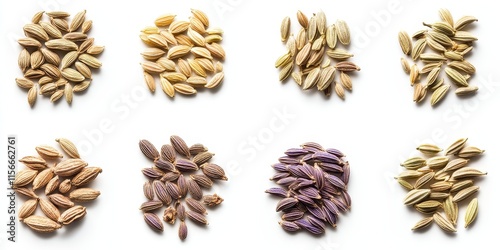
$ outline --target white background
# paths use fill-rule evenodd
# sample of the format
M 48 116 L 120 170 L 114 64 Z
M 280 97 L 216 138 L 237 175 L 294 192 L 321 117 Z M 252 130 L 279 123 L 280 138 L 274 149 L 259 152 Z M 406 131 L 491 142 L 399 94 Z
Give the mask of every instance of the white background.
M 34 154 L 34 147 L 40 144 L 56 145 L 54 139 L 62 136 L 75 141 L 89 163 L 105 169 L 93 185 L 103 193 L 88 209 L 87 217 L 72 227 L 62 229 L 52 235 L 36 234 L 23 225 L 18 225 L 17 243 L 6 242 L 4 223 L 7 219 L 7 200 L 4 194 L 0 200 L 1 249 L 25 249 L 42 245 L 54 249 L 73 249 L 138 247 L 232 249 L 238 248 L 295 249 L 357 249 L 374 246 L 395 249 L 403 246 L 407 249 L 447 247 L 461 249 L 494 244 L 499 220 L 497 193 L 499 186 L 498 156 L 499 120 L 495 119 L 499 105 L 498 70 L 495 60 L 498 54 L 497 25 L 500 21 L 492 2 L 486 1 L 318 1 L 256 1 L 234 0 L 184 1 L 136 1 L 117 4 L 99 1 L 40 0 L 35 1 L 2 1 L 0 8 L 1 85 L 0 128 L 2 142 L 0 182 L 6 188 L 6 137 L 11 134 L 18 135 L 18 157 Z M 221 207 L 209 212 L 210 225 L 204 229 L 188 221 L 189 235 L 184 243 L 177 238 L 177 226 L 167 225 L 163 234 L 156 234 L 145 224 L 138 208 L 143 201 L 142 185 L 145 180 L 139 169 L 150 165 L 137 146 L 139 139 L 148 139 L 159 147 L 173 134 L 181 135 L 189 144 L 202 142 L 216 155 L 212 161 L 226 168 L 230 180 L 211 188 L 226 199 Z M 86 94 L 75 96 L 71 108 L 63 100 L 54 105 L 46 98 L 39 98 L 34 108 L 27 106 L 26 92 L 16 86 L 14 78 L 22 76 L 16 61 L 21 48 L 14 40 L 23 35 L 22 28 L 37 11 L 59 9 L 75 14 L 85 8 L 94 25 L 90 33 L 96 44 L 107 46 L 102 56 L 103 68 L 94 74 L 93 81 Z M 490 173 L 480 183 L 479 199 L 480 213 L 474 225 L 468 231 L 462 227 L 465 208 L 461 207 L 457 235 L 446 235 L 435 225 L 423 233 L 414 233 L 409 229 L 423 216 L 401 204 L 405 193 L 392 178 L 401 170 L 398 163 L 417 152 L 413 149 L 422 141 L 433 142 L 444 147 L 459 137 L 468 137 L 470 144 L 486 149 L 486 154 L 472 164 Z M 328 229 L 324 236 L 314 237 L 304 232 L 290 236 L 278 226 L 279 214 L 274 211 L 277 201 L 263 192 L 274 184 L 267 179 L 274 173 L 270 166 L 288 148 L 297 146 L 306 141 L 316 141 L 327 147 L 337 147 L 347 154 L 352 170 L 349 192 L 353 200 L 352 211 L 341 217 L 336 230 Z M 179 19 L 187 19 L 191 7 L 202 9 L 210 16 L 211 26 L 223 28 L 227 59 L 224 63 L 225 77 L 222 87 L 215 92 L 203 91 L 194 97 L 175 96 L 175 100 L 168 99 L 159 88 L 152 96 L 143 83 L 140 52 L 145 48 L 138 36 L 141 29 L 163 13 L 176 13 Z M 460 99 L 450 92 L 439 106 L 432 108 L 428 97 L 422 105 L 414 105 L 408 77 L 401 69 L 399 59 L 402 54 L 397 41 L 397 32 L 403 29 L 411 34 L 422 28 L 421 21 L 437 21 L 439 7 L 448 7 L 457 20 L 462 15 L 474 15 L 480 20 L 471 30 L 479 39 L 469 60 L 477 67 L 477 74 L 469 81 L 480 86 L 479 94 L 471 98 Z M 292 81 L 283 84 L 278 81 L 278 72 L 273 66 L 275 59 L 286 51 L 280 40 L 279 29 L 282 18 L 289 15 L 297 28 L 295 14 L 298 9 L 309 15 L 321 9 L 326 13 L 329 25 L 340 17 L 351 26 L 353 61 L 362 68 L 353 78 L 354 89 L 342 102 L 336 95 L 329 99 L 314 91 L 304 92 Z M 102 122 L 111 124 L 111 130 L 100 128 Z M 250 145 L 252 138 L 258 142 L 258 147 Z M 279 113 L 287 113 L 289 117 L 283 120 Z M 277 119 L 278 128 L 269 125 Z

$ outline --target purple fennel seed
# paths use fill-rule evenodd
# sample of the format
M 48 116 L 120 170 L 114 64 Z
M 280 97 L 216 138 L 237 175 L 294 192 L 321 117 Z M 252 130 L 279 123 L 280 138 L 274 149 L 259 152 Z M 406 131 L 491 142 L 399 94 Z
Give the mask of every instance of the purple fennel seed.
M 314 200 L 309 197 L 308 197 L 300 194 L 295 196 L 294 197 L 300 201 L 298 202 L 300 202 L 307 206 L 314 206 L 317 204 L 314 201 Z
M 306 219 L 310 221 L 309 222 L 314 226 L 323 229 L 321 230 L 325 230 L 326 226 L 324 222 L 322 221 L 324 220 L 321 220 L 313 216 L 307 216 Z M 326 216 L 325 219 L 324 221 L 326 221 Z
M 301 148 L 291 148 L 284 152 L 287 156 L 294 157 L 302 156 L 308 153 L 309 152 L 305 149 Z
M 332 163 L 336 164 L 341 162 L 341 160 L 336 156 L 332 154 L 330 154 L 326 152 L 317 152 L 313 154 L 313 159 L 320 162 L 331 163 Z
M 341 179 L 334 175 L 326 174 L 325 175 L 325 179 L 336 187 L 337 187 L 341 189 L 346 190 L 346 185 Z
M 299 219 L 294 221 L 292 221 L 300 227 L 303 228 L 310 226 L 312 226 L 310 222 L 306 219 L 304 218 Z
M 279 158 L 279 162 L 285 164 L 300 164 L 300 161 L 298 159 L 287 156 L 284 156 Z
M 310 213 L 315 217 L 321 220 L 326 220 L 326 216 L 324 212 L 320 207 L 316 206 L 314 207 L 310 206 L 306 206 L 306 208 L 308 211 Z
M 298 185 L 297 186 L 298 189 L 305 187 L 311 186 L 315 184 L 315 181 L 307 179 L 302 178 L 298 178 L 297 181 Z
M 334 198 L 329 199 L 336 205 L 339 210 L 339 211 L 344 212 L 346 212 L 348 209 L 347 203 L 346 205 L 342 199 Z
M 326 181 L 322 190 L 331 195 L 338 195 L 340 194 L 340 190 L 332 184 L 330 182 Z
M 298 190 L 300 194 L 304 195 L 313 199 L 320 199 L 321 197 L 318 190 L 316 188 L 312 187 L 306 187 L 299 190 Z
M 302 210 L 303 204 L 299 203 L 297 205 L 283 210 L 281 211 L 283 214 L 299 210 L 302 211 L 308 211 L 305 208 L 303 209 Z
M 276 163 L 270 166 L 272 167 L 272 168 L 279 172 L 286 172 L 288 171 L 286 165 L 287 164 L 280 163 Z
M 345 184 L 348 184 L 350 176 L 350 166 L 348 162 L 347 161 L 343 167 L 343 171 L 344 169 L 342 176 L 341 174 L 341 178 Z
M 323 205 L 325 208 L 327 210 L 332 213 L 337 215 L 340 214 L 340 210 L 339 209 L 335 203 L 328 199 L 322 199 Z
M 299 186 L 300 182 L 296 180 L 297 181 L 292 182 L 288 187 L 288 189 L 294 191 L 299 189 L 298 184 Z
M 313 153 L 310 153 L 305 155 L 301 158 L 300 162 L 301 160 L 301 163 L 306 163 L 313 160 Z
M 323 207 L 323 211 L 325 212 L 326 221 L 333 227 L 335 228 L 336 226 L 338 215 L 334 213 L 333 213 L 327 209 L 328 208 Z
M 312 166 L 304 162 L 299 169 L 303 174 L 307 176 L 306 178 L 312 179 L 313 177 L 313 170 L 314 170 Z
M 323 198 L 329 198 L 327 199 L 334 197 L 333 195 L 327 192 L 323 189 L 321 190 L 320 191 L 320 196 Z
M 341 196 L 348 208 L 350 209 L 351 205 L 351 198 L 349 194 L 346 191 L 342 190 L 341 191 Z
M 300 227 L 298 225 L 291 221 L 280 221 L 279 223 L 282 228 L 286 231 L 290 232 L 294 232 L 300 230 Z
M 319 228 L 313 225 L 308 225 L 310 226 L 306 226 L 302 228 L 313 234 L 317 235 L 321 234 L 325 232 L 325 230 L 321 228 Z
M 332 163 L 327 163 L 321 162 L 317 165 L 324 171 L 328 173 L 340 173 L 344 172 L 344 167 L 338 164 Z
M 307 149 L 312 148 L 320 151 L 324 151 L 324 149 L 319 143 L 311 142 L 306 142 L 301 145 L 302 148 Z
M 142 173 L 147 177 L 154 179 L 157 179 L 162 177 L 164 175 L 161 172 L 152 168 L 144 168 L 143 170 L 142 168 Z
M 280 185 L 288 186 L 297 180 L 297 178 L 295 177 L 286 177 L 277 181 L 275 182 Z
M 302 170 L 301 172 L 302 165 L 288 165 L 287 168 L 288 172 L 294 176 L 304 178 L 308 178 L 308 174 L 307 176 Z
M 273 195 L 280 196 L 286 198 L 288 197 L 288 192 L 284 189 L 280 187 L 273 187 L 275 188 L 271 188 L 265 191 L 265 192 Z
M 315 163 L 315 167 L 313 169 L 314 178 L 316 183 L 315 183 L 317 188 L 320 190 L 323 188 L 325 180 L 324 177 L 324 173 Z
M 337 165 L 339 164 L 327 163 L 318 163 L 319 167 L 323 169 L 324 171 L 329 172 L 338 173 L 342 173 L 344 170 L 343 166 Z
M 270 179 L 270 180 L 277 181 L 279 180 L 290 176 L 290 174 L 286 172 L 277 172 L 277 173 L 273 175 Z
M 169 172 L 175 172 L 176 170 L 174 164 L 167 160 L 161 159 L 160 159 L 155 162 L 155 166 L 162 170 Z
M 345 156 L 340 150 L 332 148 L 329 148 L 325 150 L 327 152 L 336 156 L 340 158 L 345 157 Z
M 347 185 L 349 180 L 350 168 L 349 164 L 343 152 L 334 148 L 324 148 L 317 143 L 311 142 L 306 142 L 299 148 L 291 148 L 285 151 L 285 156 L 279 157 L 279 162 L 271 166 L 278 172 L 271 179 L 282 186 L 277 189 L 269 189 L 265 192 L 284 198 L 278 202 L 276 210 L 283 213 L 281 217 L 282 221 L 293 222 L 294 224 L 283 225 L 287 231 L 299 230 L 295 226 L 299 227 L 313 234 L 323 234 L 329 224 L 335 228 L 339 218 L 339 214 L 350 209 L 351 203 L 351 198 L 347 192 Z
M 285 198 L 281 200 L 277 203 L 276 212 L 278 212 L 285 209 L 290 208 L 296 205 L 299 201 L 295 198 Z
M 293 210 L 283 214 L 281 218 L 286 221 L 294 221 L 300 219 L 304 216 L 304 212 L 297 209 L 295 209 Z

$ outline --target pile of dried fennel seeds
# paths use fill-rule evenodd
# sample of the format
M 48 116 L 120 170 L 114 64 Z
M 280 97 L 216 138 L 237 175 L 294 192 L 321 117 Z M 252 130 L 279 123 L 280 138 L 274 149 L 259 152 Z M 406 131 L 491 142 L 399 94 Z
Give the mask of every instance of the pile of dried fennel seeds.
M 23 27 L 26 37 L 18 40 L 19 44 L 24 47 L 18 58 L 18 64 L 24 75 L 24 78 L 16 78 L 17 85 L 24 89 L 28 89 L 28 102 L 30 106 L 34 105 L 37 99 L 37 94 L 50 96 L 50 102 L 57 102 L 63 95 L 69 105 L 73 100 L 73 93 L 81 93 L 88 88 L 92 80 L 92 69 L 100 68 L 102 63 L 95 57 L 103 52 L 104 46 L 94 45 L 94 38 L 89 37 L 88 33 L 92 26 L 92 20 L 85 20 L 86 12 L 85 10 L 76 14 L 72 20 L 68 21 L 69 13 L 61 11 L 46 12 L 42 11 L 35 14 L 31 22 Z M 46 15 L 50 21 L 43 21 Z
M 464 58 L 472 51 L 474 42 L 478 39 L 469 32 L 463 31 L 478 19 L 472 16 L 464 16 L 456 21 L 454 21 L 450 11 L 446 9 L 440 9 L 439 13 L 441 20 L 431 24 L 424 23 L 422 24 L 430 29 L 419 30 L 411 37 L 416 40 L 413 44 L 409 35 L 404 31 L 399 32 L 398 38 L 403 53 L 411 57 L 415 63 L 411 66 L 405 58 L 401 58 L 403 70 L 409 75 L 411 84 L 414 88 L 413 101 L 420 102 L 425 99 L 427 93 L 432 91 L 431 100 L 430 100 L 432 106 L 438 103 L 447 95 L 451 85 L 444 83 L 444 79 L 440 77 L 442 67 L 445 66 L 445 72 L 448 77 L 457 87 L 455 94 L 460 96 L 473 94 L 477 92 L 478 86 L 469 85 L 469 79 L 476 71 L 475 67 Z M 421 83 L 420 78 L 427 73 L 426 79 Z M 421 68 L 416 64 L 419 60 L 424 64 Z
M 144 155 L 155 163 L 152 167 L 142 169 L 142 173 L 148 178 L 143 187 L 144 194 L 147 199 L 140 207 L 143 212 L 145 222 L 155 231 L 162 232 L 164 228 L 161 219 L 153 212 L 165 206 L 167 207 L 163 213 L 163 220 L 168 223 L 173 225 L 179 217 L 180 223 L 178 230 L 178 235 L 181 240 L 186 239 L 188 231 L 185 219 L 188 218 L 194 222 L 203 225 L 208 225 L 208 221 L 206 217 L 207 213 L 206 207 L 213 207 L 218 205 L 224 201 L 218 194 L 203 195 L 202 188 L 210 189 L 215 181 L 228 179 L 225 174 L 224 170 L 218 165 L 209 162 L 214 155 L 202 144 L 195 144 L 189 147 L 181 137 L 174 135 L 170 137 L 171 144 L 162 145 L 160 153 L 152 143 L 147 140 L 140 140 L 139 145 L 140 149 Z M 201 174 L 195 173 L 201 169 Z
M 34 230 L 40 232 L 53 232 L 62 227 L 82 218 L 86 215 L 87 211 L 86 207 L 75 203 L 86 203 L 94 200 L 100 195 L 100 191 L 87 187 L 103 170 L 98 167 L 88 167 L 88 163 L 81 159 L 75 146 L 71 141 L 61 138 L 56 140 L 69 158 L 63 159 L 64 156 L 56 149 L 48 145 L 42 145 L 35 147 L 39 156 L 26 156 L 19 160 L 27 167 L 17 173 L 13 185 L 15 192 L 29 198 L 21 207 L 18 212 L 19 219 L 29 227 Z M 34 192 L 44 188 L 47 199 L 40 197 Z M 36 215 L 35 213 L 39 205 L 44 216 Z
M 427 159 L 419 156 L 410 158 L 405 161 L 400 165 L 407 169 L 402 172 L 396 178 L 401 186 L 409 191 L 404 200 L 404 204 L 413 206 L 419 212 L 428 216 L 416 223 L 412 230 L 419 230 L 427 227 L 434 222 L 444 231 L 452 233 L 456 232 L 456 227 L 459 215 L 459 203 L 468 199 L 478 192 L 479 188 L 474 182 L 475 178 L 488 174 L 476 168 L 467 166 L 471 158 L 480 156 L 485 151 L 473 146 L 466 146 L 467 138 L 463 138 L 456 141 L 448 147 L 443 155 L 438 154 L 443 150 L 434 144 L 422 144 L 416 149 L 428 157 Z M 468 228 L 478 215 L 478 202 L 476 197 L 469 202 L 464 218 L 465 222 L 464 227 Z M 444 210 L 444 216 L 439 210 Z
M 301 144 L 301 148 L 292 148 L 285 151 L 285 156 L 279 158 L 279 163 L 271 165 L 277 172 L 271 179 L 281 186 L 270 188 L 265 192 L 281 198 L 276 207 L 276 212 L 282 212 L 282 219 L 279 223 L 283 229 L 289 232 L 304 230 L 316 235 L 324 233 L 328 224 L 335 228 L 340 214 L 350 209 L 351 205 L 351 198 L 347 191 L 350 173 L 350 164 L 345 160 L 345 156 L 341 151 L 332 148 L 324 149 L 320 144 L 312 142 Z
M 344 20 L 337 20 L 335 24 L 328 26 L 325 13 L 320 11 L 309 19 L 306 16 L 303 12 L 297 11 L 297 18 L 301 28 L 295 37 L 290 33 L 291 25 L 290 17 L 285 17 L 282 22 L 281 27 L 281 38 L 282 42 L 286 43 L 287 52 L 278 58 L 274 66 L 279 69 L 279 80 L 284 81 L 291 76 L 298 85 L 304 90 L 310 89 L 315 87 L 329 97 L 333 90 L 341 99 L 345 99 L 345 89 L 352 91 L 352 83 L 351 78 L 348 73 L 361 70 L 358 66 L 348 60 L 354 55 L 347 51 L 338 47 L 338 42 L 347 47 L 350 43 L 350 31 L 348 26 Z M 331 65 L 331 59 L 324 60 L 325 54 L 329 56 L 332 60 L 338 61 L 335 65 Z M 336 74 L 339 75 L 340 83 L 334 79 Z M 297 65 L 299 71 L 294 71 L 295 65 Z
M 185 95 L 193 95 L 197 93 L 199 88 L 206 88 L 210 89 L 218 87 L 222 82 L 224 77 L 223 66 L 221 62 L 225 59 L 225 51 L 220 44 L 222 40 L 223 30 L 219 28 L 209 28 L 210 23 L 206 14 L 200 10 L 192 9 L 191 11 L 192 15 L 188 21 L 180 20 L 175 20 L 176 15 L 172 14 L 166 14 L 159 17 L 155 20 L 155 26 L 150 26 L 143 29 L 140 35 L 141 40 L 149 47 L 141 54 L 146 61 L 141 63 L 144 73 L 145 82 L 151 92 L 154 93 L 156 89 L 155 75 L 159 75 L 161 87 L 165 94 L 172 98 L 178 93 Z

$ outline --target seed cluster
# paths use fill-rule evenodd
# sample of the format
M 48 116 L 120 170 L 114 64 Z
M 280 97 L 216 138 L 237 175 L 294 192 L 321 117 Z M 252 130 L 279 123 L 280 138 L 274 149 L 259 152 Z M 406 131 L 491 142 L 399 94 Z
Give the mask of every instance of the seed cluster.
M 26 156 L 19 160 L 27 167 L 16 174 L 13 184 L 16 194 L 20 194 L 29 198 L 21 207 L 18 213 L 19 219 L 24 222 L 27 226 L 36 231 L 45 232 L 53 232 L 62 227 L 62 225 L 67 225 L 78 219 L 83 218 L 86 214 L 86 207 L 74 203 L 83 203 L 93 201 L 100 195 L 100 191 L 87 187 L 103 170 L 98 167 L 88 167 L 88 163 L 82 160 L 74 144 L 65 138 L 55 139 L 68 157 L 67 159 L 56 149 L 48 145 L 42 145 L 35 147 L 39 156 Z M 40 198 L 35 191 L 45 188 L 45 194 L 48 198 Z M 44 216 L 34 215 L 39 204 Z M 60 209 L 64 210 L 61 214 Z
M 197 93 L 197 88 L 206 88 L 210 89 L 218 87 L 222 83 L 224 76 L 223 67 L 221 61 L 225 60 L 225 52 L 221 44 L 223 32 L 221 28 L 209 28 L 209 20 L 206 14 L 200 10 L 192 9 L 191 12 L 193 14 L 188 21 L 180 20 L 175 20 L 176 15 L 172 14 L 166 14 L 159 17 L 155 20 L 155 26 L 150 26 L 143 29 L 140 35 L 141 40 L 149 47 L 141 54 L 146 61 L 141 64 L 144 72 L 144 79 L 150 91 L 154 93 L 156 89 L 156 84 L 154 75 L 158 74 L 160 79 L 161 87 L 165 94 L 172 98 L 174 97 L 176 92 L 185 95 L 193 95 Z M 207 76 L 212 75 L 210 79 Z
M 441 21 L 430 24 L 424 23 L 422 24 L 430 29 L 419 30 L 411 37 L 416 40 L 413 44 L 410 37 L 405 31 L 399 32 L 398 37 L 401 48 L 404 53 L 413 59 L 416 62 L 411 66 L 405 58 L 401 58 L 403 70 L 410 76 L 410 82 L 414 89 L 413 101 L 420 102 L 425 99 L 427 93 L 432 91 L 431 100 L 431 105 L 435 105 L 443 99 L 450 88 L 450 84 L 444 84 L 444 79 L 439 77 L 442 68 L 445 64 L 445 73 L 458 88 L 455 92 L 458 95 L 469 95 L 477 92 L 478 87 L 469 85 L 468 80 L 475 73 L 476 69 L 471 63 L 464 59 L 473 48 L 473 43 L 478 39 L 469 32 L 464 31 L 469 25 L 479 20 L 472 16 L 464 16 L 454 22 L 452 15 L 447 9 L 440 9 L 439 13 Z M 424 64 L 421 69 L 417 64 L 418 59 Z M 420 77 L 427 74 L 426 78 L 421 84 Z M 430 49 L 426 52 L 427 47 Z
M 86 10 L 76 14 L 70 23 L 67 19 L 71 14 L 61 11 L 46 12 L 42 11 L 35 14 L 30 24 L 26 24 L 23 28 L 26 37 L 17 41 L 24 48 L 19 55 L 18 64 L 24 75 L 22 78 L 16 78 L 17 85 L 24 89 L 28 89 L 28 102 L 31 107 L 36 103 L 37 93 L 46 96 L 50 96 L 50 102 L 56 102 L 64 95 L 68 105 L 72 103 L 74 93 L 86 91 L 92 80 L 92 69 L 100 68 L 102 64 L 95 56 L 100 54 L 105 50 L 103 46 L 94 45 L 94 38 L 89 38 L 88 33 L 92 26 L 92 20 L 85 20 Z M 50 22 L 43 21 L 44 15 L 49 17 Z M 38 84 L 32 81 L 38 79 Z
M 470 146 L 466 146 L 467 138 L 463 138 L 456 141 L 446 149 L 444 155 L 438 155 L 443 150 L 434 144 L 422 144 L 416 149 L 430 158 L 425 159 L 422 157 L 413 157 L 408 159 L 400 165 L 407 169 L 401 173 L 396 178 L 401 186 L 409 191 L 404 200 L 404 205 L 412 205 L 419 212 L 428 216 L 417 223 L 411 230 L 416 230 L 424 228 L 428 226 L 434 221 L 446 232 L 456 232 L 456 228 L 458 217 L 458 203 L 463 201 L 474 195 L 479 190 L 479 186 L 474 185 L 474 178 L 488 174 L 475 168 L 467 166 L 470 158 L 477 157 L 481 155 L 484 151 L 476 147 Z M 477 215 L 478 211 L 477 199 L 475 197 L 469 204 L 465 217 L 465 227 L 467 227 L 473 222 Z M 439 211 L 441 208 L 445 212 L 444 217 Z
M 303 12 L 298 11 L 296 16 L 301 27 L 296 37 L 290 34 L 291 25 L 289 16 L 284 18 L 281 25 L 281 38 L 282 42 L 286 43 L 287 52 L 283 55 L 279 57 L 275 63 L 275 67 L 279 69 L 279 80 L 284 81 L 291 76 L 297 84 L 305 90 L 317 87 L 318 90 L 323 92 L 326 96 L 330 96 L 333 89 L 341 99 L 345 98 L 345 89 L 352 91 L 352 82 L 348 73 L 361 70 L 358 66 L 347 60 L 354 55 L 345 50 L 337 47 L 337 41 L 347 47 L 350 43 L 350 31 L 345 21 L 341 20 L 337 20 L 335 24 L 328 26 L 325 13 L 320 11 L 309 19 L 306 16 Z M 324 60 L 325 54 L 334 60 L 338 61 L 335 65 L 331 65 L 330 59 Z M 336 71 L 340 77 L 340 85 L 335 79 Z M 298 72 L 294 71 L 295 65 L 299 68 Z
M 227 180 L 224 170 L 220 166 L 209 162 L 215 154 L 208 152 L 207 148 L 201 144 L 195 144 L 189 147 L 181 137 L 175 135 L 170 137 L 171 144 L 164 144 L 159 152 L 152 143 L 147 140 L 140 140 L 139 147 L 143 154 L 155 164 L 151 167 L 142 169 L 142 173 L 148 178 L 143 187 L 144 194 L 147 199 L 140 207 L 143 212 L 145 222 L 155 231 L 163 232 L 163 224 L 160 219 L 154 212 L 164 206 L 167 206 L 163 214 L 163 220 L 168 223 L 174 225 L 178 216 L 181 222 L 178 231 L 179 239 L 184 240 L 187 236 L 187 226 L 185 222 L 186 217 L 195 222 L 202 225 L 208 225 L 206 206 L 211 207 L 219 205 L 224 200 L 215 193 L 210 195 L 203 195 L 202 188 L 210 189 L 215 181 L 220 180 Z M 201 174 L 195 173 L 201 169 Z
M 321 234 L 325 232 L 327 223 L 336 228 L 339 213 L 348 211 L 351 206 L 351 200 L 350 196 L 347 192 L 347 185 L 349 181 L 350 171 L 350 164 L 345 160 L 345 156 L 341 151 L 331 148 L 325 149 L 317 143 L 312 142 L 308 142 L 301 145 L 301 148 L 292 148 L 285 151 L 285 156 L 279 158 L 279 163 L 271 165 L 277 172 L 271 179 L 281 186 L 268 189 L 265 192 L 283 198 L 277 203 L 276 212 L 282 212 L 282 219 L 279 223 L 283 229 L 290 232 L 294 232 L 303 229 L 313 234 Z

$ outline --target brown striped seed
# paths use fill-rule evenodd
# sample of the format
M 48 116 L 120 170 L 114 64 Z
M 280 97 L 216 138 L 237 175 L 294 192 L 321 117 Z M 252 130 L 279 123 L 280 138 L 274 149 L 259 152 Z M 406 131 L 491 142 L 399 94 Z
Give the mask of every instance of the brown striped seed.
M 20 208 L 18 214 L 19 220 L 22 221 L 26 218 L 32 215 L 35 211 L 38 205 L 38 199 L 28 199 Z
M 100 191 L 89 188 L 80 188 L 72 191 L 69 195 L 70 199 L 74 201 L 81 202 L 86 202 L 94 200 L 100 195 Z
M 50 219 L 57 222 L 60 216 L 60 212 L 58 208 L 48 200 L 46 199 L 39 199 L 39 201 L 40 207 L 44 215 L 48 217 Z
M 52 232 L 62 227 L 61 226 L 60 224 L 46 217 L 39 216 L 35 215 L 33 215 L 23 220 L 23 221 L 27 226 L 36 231 L 46 233 L 48 232 Z

